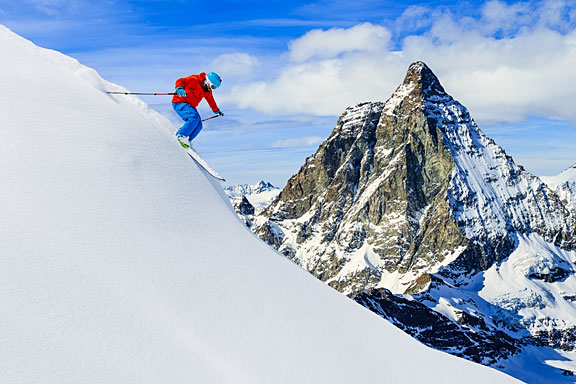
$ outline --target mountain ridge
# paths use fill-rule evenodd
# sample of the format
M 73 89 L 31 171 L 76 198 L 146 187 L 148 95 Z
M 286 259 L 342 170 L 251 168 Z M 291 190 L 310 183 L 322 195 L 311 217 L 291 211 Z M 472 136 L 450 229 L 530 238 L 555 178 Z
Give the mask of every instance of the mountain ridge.
M 480 130 L 465 107 L 447 94 L 437 78 L 424 62 L 415 62 L 409 67 L 405 79 L 386 102 L 362 103 L 346 109 L 328 138 L 289 181 L 276 200 L 254 220 L 254 232 L 286 256 L 329 285 L 369 307 L 379 296 L 394 300 L 394 294 L 407 294 L 457 324 L 465 340 L 467 332 L 479 332 L 478 324 L 484 324 L 484 348 L 470 348 L 469 358 L 478 362 L 491 353 L 493 364 L 517 354 L 516 346 L 537 343 L 574 351 L 575 345 L 570 336 L 576 325 L 576 317 L 570 312 L 563 318 L 546 297 L 570 308 L 574 305 L 563 296 L 576 286 L 572 263 L 576 260 L 573 220 L 561 199 L 537 177 L 526 171 Z M 444 350 L 456 350 L 459 341 L 441 348 L 440 343 L 445 333 L 421 341 Z M 512 338 L 504 349 L 488 339 L 501 331 Z M 509 278 L 508 294 L 495 288 L 504 269 Z M 548 319 L 556 319 L 555 334 L 541 338 L 549 323 Z M 489 277 L 481 285 L 477 281 L 480 276 Z M 538 268 L 539 262 L 549 267 Z

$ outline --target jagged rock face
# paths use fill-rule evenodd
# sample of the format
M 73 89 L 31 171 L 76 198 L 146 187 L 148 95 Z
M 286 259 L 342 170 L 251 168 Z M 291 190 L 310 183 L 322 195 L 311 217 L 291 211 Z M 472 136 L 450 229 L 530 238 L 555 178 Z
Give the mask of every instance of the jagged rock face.
M 486 324 L 482 318 L 471 315 L 465 312 L 458 312 L 457 321 L 452 321 L 439 313 L 416 301 L 402 298 L 392 294 L 386 288 L 358 293 L 352 297 L 355 301 L 386 319 L 427 345 L 482 364 L 491 365 L 516 353 L 521 349 L 521 343 L 503 332 Z
M 253 215 L 255 211 L 254 206 L 250 203 L 246 197 L 247 196 L 243 196 L 235 203 L 234 207 L 236 211 L 243 215 Z
M 450 218 L 450 208 L 444 196 L 448 187 L 446 182 L 455 166 L 449 153 L 439 140 L 441 133 L 436 128 L 430 129 L 425 114 L 417 109 L 408 119 L 399 123 L 398 118 L 381 114 L 385 105 L 381 103 L 365 103 L 346 110 L 329 139 L 321 146 L 316 154 L 308 159 L 298 174 L 291 178 L 277 201 L 266 211 L 282 228 L 284 237 L 291 240 L 282 244 L 279 249 L 325 281 L 345 292 L 366 288 L 366 279 L 376 285 L 380 280 L 382 271 L 419 271 L 443 260 L 468 242 L 461 231 Z M 268 225 L 259 229 L 259 235 L 270 238 Z M 361 261 L 367 258 L 371 259 L 367 264 Z M 342 273 L 347 263 L 348 270 Z
M 256 229 L 256 233 L 318 277 L 347 294 L 368 288 L 385 287 L 395 292 L 416 292 L 426 287 L 429 273 L 441 272 L 448 278 L 456 279 L 463 273 L 469 274 L 486 269 L 496 261 L 505 258 L 515 247 L 514 231 L 535 232 L 550 241 L 569 246 L 571 230 L 564 206 L 538 178 L 523 170 L 498 146 L 480 131 L 465 108 L 446 93 L 437 78 L 423 62 L 412 64 L 403 83 L 386 103 L 364 103 L 346 110 L 329 138 L 290 180 L 278 198 L 263 214 L 270 220 Z
M 279 199 L 275 205 L 279 209 L 270 211 L 280 220 L 300 218 L 314 206 L 320 206 L 324 200 L 338 200 L 340 192 L 345 193 L 344 197 L 354 195 L 354 190 L 348 190 L 367 178 L 373 167 L 373 151 L 375 140 L 375 131 L 383 107 L 383 103 L 365 103 L 349 109 L 343 114 L 331 136 L 322 145 L 314 156 L 308 158 L 298 174 L 292 177 L 281 193 Z M 324 218 L 331 217 L 334 211 L 330 207 L 320 214 Z M 337 206 L 333 209 L 344 210 Z
M 255 208 L 250 202 L 245 195 L 240 195 L 242 196 L 229 197 L 233 207 L 241 221 L 249 228 L 253 225 L 253 221 L 255 212 Z

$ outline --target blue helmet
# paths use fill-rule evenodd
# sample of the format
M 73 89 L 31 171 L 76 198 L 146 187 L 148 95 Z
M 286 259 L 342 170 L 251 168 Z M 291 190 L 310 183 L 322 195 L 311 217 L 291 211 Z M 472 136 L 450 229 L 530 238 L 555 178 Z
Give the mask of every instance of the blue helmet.
M 213 72 L 211 72 L 206 75 L 206 80 L 208 85 L 211 89 L 215 89 L 219 87 L 220 86 L 222 81 L 220 77 L 217 73 Z

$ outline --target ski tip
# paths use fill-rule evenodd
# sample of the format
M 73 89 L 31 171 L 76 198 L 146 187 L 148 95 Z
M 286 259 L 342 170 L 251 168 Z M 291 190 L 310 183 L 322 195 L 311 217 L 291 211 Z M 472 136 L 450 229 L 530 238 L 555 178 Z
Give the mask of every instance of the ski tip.
M 186 151 L 190 157 L 194 160 L 195 163 L 203 169 L 205 173 L 218 180 L 223 182 L 227 181 L 208 165 L 204 159 L 202 159 L 200 155 L 192 148 L 187 148 Z

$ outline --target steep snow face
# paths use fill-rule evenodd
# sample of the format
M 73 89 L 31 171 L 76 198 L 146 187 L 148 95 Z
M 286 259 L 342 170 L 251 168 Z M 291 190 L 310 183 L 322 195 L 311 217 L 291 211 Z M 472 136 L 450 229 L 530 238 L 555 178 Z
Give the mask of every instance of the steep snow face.
M 173 126 L 134 97 L 108 97 L 103 89 L 120 90 L 74 60 L 53 51 L 40 49 L 0 26 L 1 72 L 0 115 L 0 173 L 4 187 L 0 191 L 0 306 L 2 310 L 0 334 L 1 383 L 115 383 L 232 383 L 403 382 L 428 381 L 460 383 L 463 376 L 471 382 L 515 382 L 501 373 L 429 349 L 327 287 L 275 253 L 248 232 L 235 215 L 222 190 L 198 168 L 172 137 Z M 410 369 L 417 360 L 419 370 Z
M 448 95 L 444 94 L 425 99 L 426 114 L 440 125 L 444 134 L 444 143 L 451 152 L 457 166 L 451 176 L 451 185 L 447 192 L 447 197 L 451 204 L 453 215 L 469 239 L 477 240 L 500 241 L 513 231 L 540 233 L 548 242 L 556 242 L 572 232 L 565 207 L 546 185 L 538 178 L 517 165 L 493 140 L 486 137 L 471 118 L 467 109 Z

